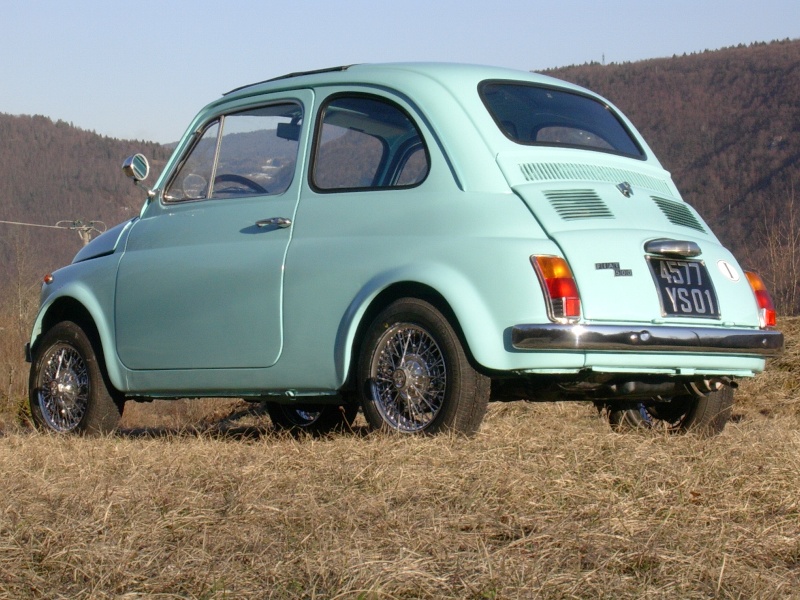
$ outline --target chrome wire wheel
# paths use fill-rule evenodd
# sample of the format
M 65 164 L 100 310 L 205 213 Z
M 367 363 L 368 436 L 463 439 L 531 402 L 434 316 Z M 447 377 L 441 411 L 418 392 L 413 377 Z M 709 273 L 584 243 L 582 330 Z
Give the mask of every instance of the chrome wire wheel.
M 706 436 L 716 435 L 722 432 L 731 416 L 734 402 L 734 393 L 732 388 L 726 386 L 718 390 L 707 393 L 690 394 L 676 397 L 667 402 L 640 403 L 624 403 L 612 404 L 607 407 L 608 418 L 612 428 L 618 431 L 635 429 L 650 430 L 672 433 L 694 432 Z
M 436 419 L 444 404 L 447 385 L 447 371 L 442 351 L 432 336 L 423 327 L 408 323 L 398 323 L 388 329 L 378 341 L 370 366 L 371 392 L 377 408 L 386 423 L 396 430 L 404 432 L 417 432 L 426 428 Z
M 90 388 L 90 380 L 86 362 L 76 349 L 67 344 L 59 344 L 50 348 L 48 355 L 44 358 L 43 367 L 40 372 L 37 393 L 38 406 L 48 427 L 59 432 L 70 432 L 77 428 L 86 413 L 89 404 Z
M 294 411 L 294 415 L 298 424 L 302 426 L 307 426 L 312 424 L 317 421 L 320 417 L 322 413 L 319 411 L 303 410 L 299 409 Z
M 102 365 L 98 359 L 94 346 L 80 325 L 70 321 L 61 321 L 48 330 L 35 345 L 29 380 L 29 404 L 34 424 L 43 430 L 65 434 L 103 434 L 113 431 L 120 419 L 124 405 L 124 397 L 109 386 Z M 117 397 L 111 397 L 112 390 Z
M 266 408 L 276 429 L 294 432 L 303 432 L 314 435 L 323 435 L 335 431 L 344 431 L 351 430 L 358 410 L 358 404 L 350 403 L 340 405 L 326 404 L 316 405 L 312 404 L 298 405 L 300 406 L 266 402 Z

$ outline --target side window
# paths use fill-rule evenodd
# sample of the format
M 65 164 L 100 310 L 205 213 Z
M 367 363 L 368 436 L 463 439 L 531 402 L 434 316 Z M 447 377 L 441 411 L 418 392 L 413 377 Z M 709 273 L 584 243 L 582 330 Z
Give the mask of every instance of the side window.
M 208 125 L 178 169 L 167 187 L 164 197 L 166 201 L 183 201 L 210 198 L 232 198 L 250 195 L 274 195 L 284 193 L 293 179 L 297 157 L 302 111 L 300 106 L 294 103 L 273 105 L 225 115 Z
M 183 200 L 204 198 L 208 196 L 208 183 L 211 179 L 213 171 L 219 131 L 219 121 L 215 121 L 207 127 L 182 166 L 177 176 L 169 187 L 165 195 L 165 199 L 172 200 Z
M 382 99 L 362 96 L 343 97 L 339 96 L 327 103 L 322 109 L 316 136 L 311 182 L 320 191 L 353 190 L 394 187 L 408 187 L 420 184 L 427 176 L 430 166 L 427 150 L 418 129 L 411 119 L 400 107 Z
M 397 185 L 402 186 L 413 185 L 423 180 L 427 174 L 429 166 L 428 165 L 427 155 L 424 147 L 420 144 L 415 147 L 411 148 L 402 162 L 396 182 Z

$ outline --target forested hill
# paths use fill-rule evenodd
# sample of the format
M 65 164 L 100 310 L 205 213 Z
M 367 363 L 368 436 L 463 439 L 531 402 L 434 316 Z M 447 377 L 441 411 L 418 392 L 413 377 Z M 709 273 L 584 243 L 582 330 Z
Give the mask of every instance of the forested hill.
M 44 116 L 14 116 L 0 113 L 0 220 L 53 226 L 60 220 L 103 221 L 110 227 L 138 213 L 143 203 L 144 193 L 123 176 L 120 165 L 125 157 L 136 152 L 145 152 L 160 171 L 169 153 L 162 145 L 140 141 L 121 141 L 77 128 L 63 121 L 55 122 Z M 22 269 L 16 262 L 24 263 L 24 269 L 48 270 L 66 264 L 82 245 L 77 232 L 0 224 L 0 271 Z M 21 249 L 25 250 L 25 257 L 18 256 Z
M 800 309 L 797 294 L 800 254 L 800 183 L 800 39 L 727 49 L 624 64 L 593 64 L 555 69 L 546 73 L 585 86 L 608 98 L 634 122 L 674 179 L 685 200 L 697 208 L 719 236 L 743 261 L 765 273 L 786 313 Z
M 800 266 L 800 205 L 795 204 L 800 185 L 800 40 L 755 45 L 624 64 L 591 64 L 551 70 L 548 74 L 583 85 L 607 97 L 631 118 L 674 178 L 685 199 L 695 206 L 742 261 L 764 273 L 785 312 L 796 312 L 800 306 L 797 295 Z M 159 144 L 111 139 L 39 116 L 13 116 L 0 114 L 0 220 L 52 225 L 61 220 L 102 220 L 110 226 L 138 213 L 144 194 L 120 173 L 121 159 L 135 152 L 144 151 L 159 172 L 169 153 Z M 81 245 L 77 233 L 0 224 L 0 269 L 50 269 L 68 262 Z M 25 268 L 19 267 L 19 249 L 25 249 Z

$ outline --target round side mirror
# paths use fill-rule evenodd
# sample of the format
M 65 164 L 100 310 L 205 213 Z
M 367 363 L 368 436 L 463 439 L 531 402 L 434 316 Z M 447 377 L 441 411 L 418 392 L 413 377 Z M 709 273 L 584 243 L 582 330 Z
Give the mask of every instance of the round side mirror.
M 143 155 L 138 153 L 125 159 L 122 166 L 123 171 L 127 177 L 131 178 L 137 183 L 146 179 L 149 174 L 150 167 L 147 158 Z

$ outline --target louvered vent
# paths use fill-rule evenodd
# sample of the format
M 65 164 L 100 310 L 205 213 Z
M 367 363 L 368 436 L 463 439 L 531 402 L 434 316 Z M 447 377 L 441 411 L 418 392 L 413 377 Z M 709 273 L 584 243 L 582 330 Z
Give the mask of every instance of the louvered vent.
M 701 232 L 705 232 L 704 228 L 687 206 L 681 203 L 657 197 L 651 197 L 672 224 L 691 228 Z
M 563 220 L 602 219 L 614 218 L 613 213 L 592 189 L 586 190 L 570 190 L 548 191 L 544 193 L 557 213 Z
M 624 181 L 628 182 L 634 187 L 642 187 L 662 193 L 670 193 L 670 188 L 664 180 L 653 177 L 631 170 L 577 163 L 524 163 L 519 165 L 522 173 L 527 181 L 567 181 L 571 180 L 596 181 L 617 184 Z

